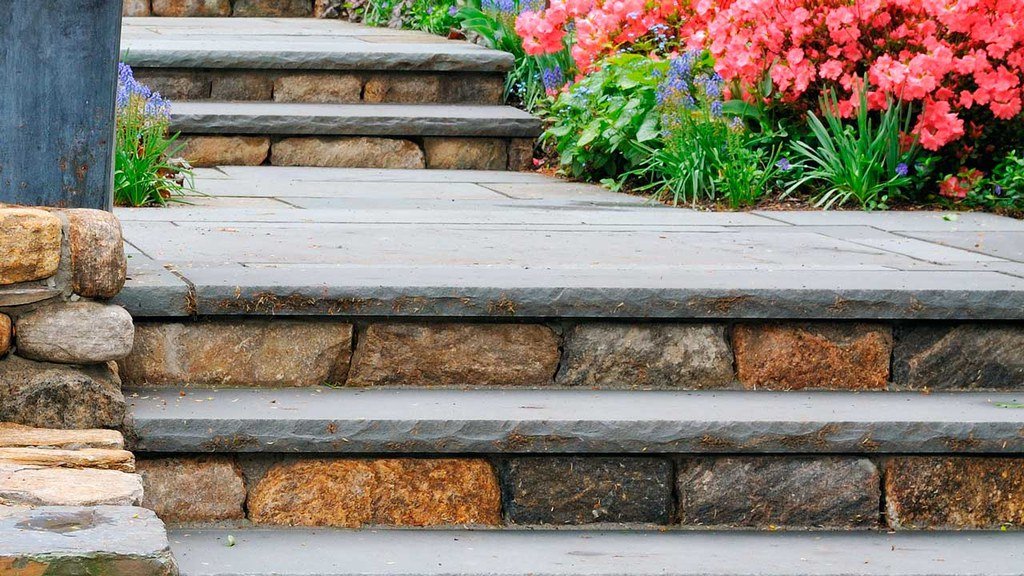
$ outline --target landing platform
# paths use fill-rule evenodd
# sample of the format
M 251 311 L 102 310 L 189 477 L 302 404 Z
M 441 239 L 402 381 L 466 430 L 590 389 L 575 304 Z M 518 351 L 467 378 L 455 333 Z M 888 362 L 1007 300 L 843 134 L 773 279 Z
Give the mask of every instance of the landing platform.
M 923 212 L 782 212 L 710 213 L 644 203 L 644 199 L 528 173 L 503 172 L 259 167 L 198 169 L 196 186 L 202 194 L 172 208 L 118 209 L 128 242 L 130 281 L 118 301 L 139 317 L 248 314 L 447 317 L 759 318 L 1024 319 L 1024 222 L 987 214 Z

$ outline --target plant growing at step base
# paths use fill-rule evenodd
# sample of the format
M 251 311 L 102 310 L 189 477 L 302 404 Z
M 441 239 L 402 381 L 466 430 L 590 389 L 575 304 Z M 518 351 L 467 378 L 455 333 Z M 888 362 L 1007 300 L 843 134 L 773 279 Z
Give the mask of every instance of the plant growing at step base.
M 136 81 L 130 67 L 120 63 L 117 93 L 116 112 L 116 138 L 114 186 L 116 204 L 130 206 L 163 205 L 191 187 L 192 172 L 183 161 L 170 160 L 182 149 L 176 143 L 177 136 L 168 136 L 169 120 L 169 103 L 158 94 Z
M 370 0 L 365 2 L 353 2 L 347 7 L 350 14 L 354 13 L 357 20 L 360 16 L 367 25 L 419 30 L 446 37 L 457 24 L 455 0 Z

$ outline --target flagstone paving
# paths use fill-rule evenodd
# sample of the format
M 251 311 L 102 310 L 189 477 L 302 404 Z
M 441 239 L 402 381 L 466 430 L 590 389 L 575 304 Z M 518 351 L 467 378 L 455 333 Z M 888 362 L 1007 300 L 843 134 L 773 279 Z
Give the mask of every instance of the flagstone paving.
M 988 214 L 929 212 L 704 212 L 647 203 L 644 199 L 534 173 L 258 167 L 197 169 L 196 189 L 203 194 L 167 209 L 118 209 L 129 245 L 131 278 L 120 300 L 136 316 L 249 313 L 444 316 L 572 316 L 692 318 L 936 318 L 995 319 L 1024 318 L 1024 222 Z

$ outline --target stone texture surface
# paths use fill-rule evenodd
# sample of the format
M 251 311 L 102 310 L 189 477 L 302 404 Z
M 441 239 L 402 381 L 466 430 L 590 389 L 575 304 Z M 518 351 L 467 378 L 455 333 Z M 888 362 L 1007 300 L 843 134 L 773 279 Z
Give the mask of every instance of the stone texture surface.
M 20 306 L 35 304 L 49 300 L 55 300 L 61 296 L 63 291 L 55 287 L 30 284 L 27 285 L 24 284 L 15 286 L 0 286 L 0 308 Z
M 151 15 L 150 0 L 124 0 L 122 15 L 128 17 L 143 17 Z
M 113 428 L 121 426 L 125 411 L 125 401 L 120 389 L 120 380 L 108 365 L 76 366 L 35 362 L 12 355 L 0 361 L 0 420 L 19 424 L 49 428 Z
M 348 384 L 355 386 L 404 385 L 415 386 L 530 386 L 551 384 L 559 360 L 558 337 L 549 327 L 531 324 L 461 324 L 447 323 L 425 324 L 375 323 L 368 326 L 359 336 Z
M 312 16 L 313 0 L 234 0 L 234 8 L 233 15 L 241 17 L 307 17 Z
M 500 489 L 492 466 L 484 459 L 334 459 L 330 460 L 305 460 L 275 465 L 251 490 L 248 501 L 249 518 L 256 523 L 313 526 L 356 527 L 367 525 L 407 526 L 496 525 L 500 523 Z
M 129 313 L 119 306 L 83 301 L 48 305 L 18 317 L 16 324 L 16 342 L 19 355 L 31 359 L 48 362 L 72 364 L 91 364 L 117 360 L 125 357 L 131 352 L 134 339 L 133 321 Z
M 123 287 L 126 279 L 127 264 L 121 226 L 116 217 L 110 212 L 95 210 L 76 209 L 65 212 L 69 223 L 69 242 L 72 271 L 72 288 L 75 293 L 86 298 L 108 299 L 117 295 Z
M 152 0 L 152 13 L 157 16 L 174 17 L 206 17 L 231 16 L 231 0 Z
M 133 506 L 102 506 L 80 507 L 58 506 L 31 507 L 23 506 L 1 506 L 0 511 L 0 573 L 12 576 L 94 576 L 176 576 L 178 571 L 170 550 L 164 525 L 151 511 Z
M 771 456 L 710 457 L 682 458 L 677 464 L 677 492 L 679 500 L 679 519 L 683 526 L 708 526 L 766 528 L 775 527 L 809 527 L 834 529 L 873 528 L 878 525 L 881 496 L 879 471 L 870 460 L 859 458 L 827 457 L 808 458 Z
M 10 317 L 0 312 L 0 360 L 7 354 L 10 349 L 12 341 L 12 335 L 13 324 Z
M 273 90 L 274 101 L 283 102 L 335 103 L 352 103 L 360 101 L 363 88 L 363 81 L 358 75 L 338 73 L 317 73 L 297 74 L 293 73 L 280 76 L 274 81 Z
M 180 140 L 183 147 L 179 154 L 196 167 L 209 167 L 221 165 L 246 166 L 254 166 L 263 164 L 269 154 L 270 146 L 270 138 L 261 136 L 224 136 L 191 135 L 183 136 Z
M 150 459 L 140 460 L 137 465 L 143 481 L 145 492 L 142 506 L 154 510 L 164 522 L 209 522 L 245 518 L 244 507 L 246 490 L 242 472 L 230 457 L 200 456 Z
M 298 320 L 255 320 L 211 321 L 192 323 L 143 323 L 137 326 L 134 350 L 121 364 L 124 381 L 134 384 L 169 385 L 224 385 L 261 387 L 306 386 L 344 383 L 351 357 L 352 325 L 343 322 Z
M 187 100 L 206 99 L 211 97 L 211 80 L 203 74 L 195 71 L 189 70 L 149 68 L 140 68 L 132 70 L 137 80 L 168 99 L 173 100 Z
M 424 146 L 427 167 L 433 169 L 478 170 L 505 170 L 508 162 L 508 147 L 507 140 L 496 138 L 424 138 Z
M 88 448 L 70 449 L 40 448 L 34 447 L 0 447 L 0 463 L 33 465 L 47 467 L 104 469 L 125 472 L 135 472 L 135 459 L 132 453 L 125 450 L 117 449 Z
M 415 169 L 425 167 L 424 153 L 417 144 L 408 140 L 365 137 L 298 137 L 284 139 L 273 143 L 271 163 L 276 166 L 299 166 L 353 168 Z
M 55 274 L 60 260 L 62 225 L 58 217 L 43 210 L 24 208 L 0 208 L 0 236 L 3 240 L 3 250 L 0 250 L 0 285 L 43 279 Z
M 562 385 L 609 388 L 670 388 L 693 389 L 726 387 L 734 383 L 733 356 L 727 340 L 725 324 L 652 324 L 582 323 L 567 330 L 563 343 L 563 357 L 556 382 Z
M 371 75 L 366 81 L 363 99 L 368 103 L 405 103 L 410 104 L 445 103 L 502 104 L 504 81 L 500 75 L 477 75 L 464 73 L 455 75 L 392 72 L 392 73 Z
M 974 457 L 929 457 L 919 456 L 894 458 L 887 461 L 885 467 L 885 496 L 887 518 L 890 527 L 896 529 L 924 528 L 933 529 L 995 529 L 1003 525 L 1024 526 L 1024 458 Z
M 897 387 L 915 389 L 954 390 L 973 389 L 1024 389 L 1024 326 L 1001 324 L 945 324 L 935 325 L 925 324 L 904 326 L 897 329 L 893 365 L 893 380 Z
M 71 450 L 90 448 L 114 450 L 120 450 L 124 448 L 124 440 L 120 432 L 113 430 L 94 429 L 88 430 L 71 430 L 39 428 L 4 422 L 0 422 L 0 447 L 6 448 L 17 447 L 32 447 Z
M 211 99 L 218 100 L 253 101 L 262 101 L 269 100 L 273 97 L 274 79 L 265 72 L 234 72 L 218 71 L 212 76 L 211 93 Z
M 0 502 L 37 506 L 86 506 L 109 505 L 138 505 L 143 496 L 143 485 L 139 475 L 110 470 L 55 468 L 0 462 Z
M 801 389 L 840 389 L 859 390 L 884 389 L 888 383 L 893 342 L 891 327 L 879 324 L 851 323 L 764 323 L 760 324 L 741 324 L 734 327 L 733 334 L 737 374 L 742 384 L 748 388 L 776 390 Z
M 510 140 L 508 151 L 508 170 L 517 171 L 529 171 L 534 169 L 533 161 L 534 159 L 534 147 L 537 140 L 530 138 L 516 138 Z
M 516 524 L 542 524 L 637 523 L 668 524 L 672 515 L 673 465 L 668 459 L 637 457 L 570 457 L 566 458 L 544 457 L 511 458 L 503 463 L 501 474 L 505 514 L 510 522 Z

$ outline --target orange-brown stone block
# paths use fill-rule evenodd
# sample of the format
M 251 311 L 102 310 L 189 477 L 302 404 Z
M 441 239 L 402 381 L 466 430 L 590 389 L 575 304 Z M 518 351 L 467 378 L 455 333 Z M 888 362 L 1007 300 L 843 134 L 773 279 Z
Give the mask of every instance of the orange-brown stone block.
M 1024 527 L 1024 458 L 976 457 L 901 457 L 888 460 L 885 469 L 885 486 L 886 508 L 889 525 L 895 529 L 991 529 L 1006 525 Z
M 477 459 L 317 459 L 280 463 L 271 468 L 250 493 L 248 502 L 249 516 L 253 522 L 261 524 L 345 527 L 352 528 L 367 525 L 402 526 L 493 525 L 500 524 L 500 492 L 495 472 L 488 461 Z
M 86 298 L 108 299 L 117 295 L 123 287 L 126 280 L 127 264 L 121 226 L 117 218 L 111 213 L 99 210 L 76 209 L 65 212 L 69 223 L 69 239 L 72 273 L 72 288 L 75 293 Z
M 2 244 L 0 251 L 0 285 L 11 284 L 44 279 L 55 274 L 59 265 L 61 248 L 62 224 L 58 217 L 43 210 L 23 208 L 0 208 L 0 237 Z
M 11 318 L 4 314 L 0 313 L 0 358 L 6 355 L 10 348 L 12 339 L 12 330 L 13 326 Z
M 733 339 L 738 377 L 743 385 L 750 389 L 788 390 L 811 389 L 872 390 L 884 389 L 888 384 L 893 341 L 891 328 L 883 325 L 856 323 L 765 323 L 761 324 L 741 324 L 734 328 Z
M 195 167 L 210 167 L 222 165 L 255 166 L 263 164 L 268 156 L 270 148 L 270 139 L 262 136 L 238 136 L 194 135 L 181 138 L 182 148 L 180 155 Z

